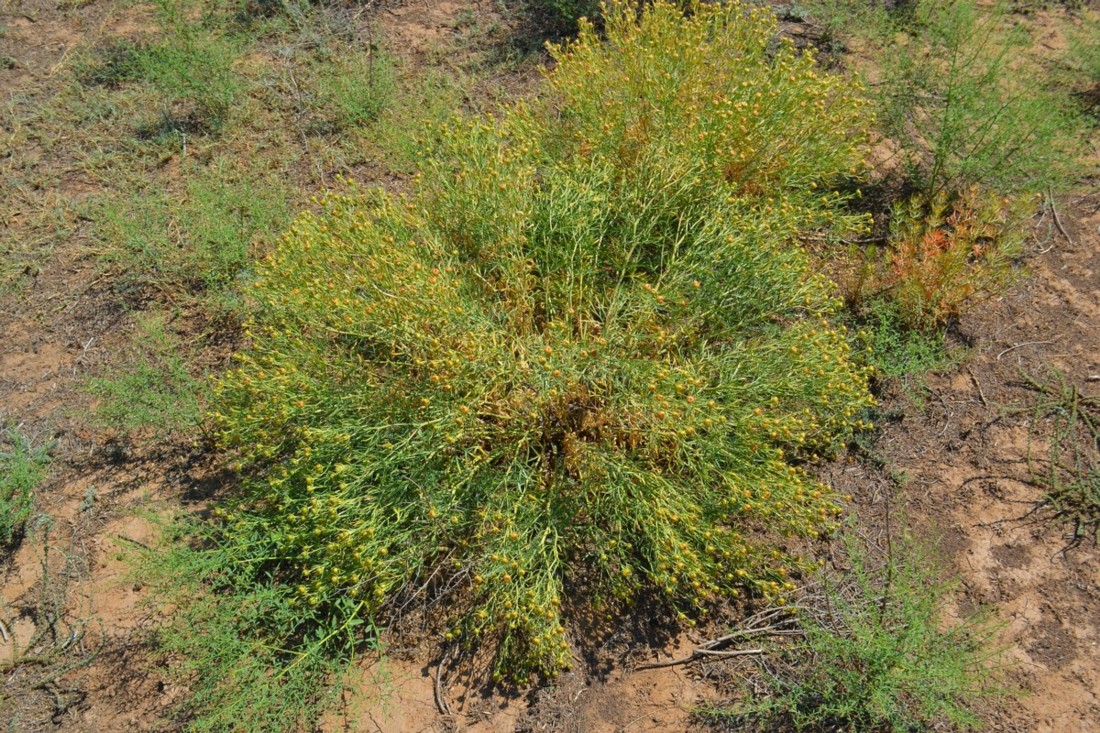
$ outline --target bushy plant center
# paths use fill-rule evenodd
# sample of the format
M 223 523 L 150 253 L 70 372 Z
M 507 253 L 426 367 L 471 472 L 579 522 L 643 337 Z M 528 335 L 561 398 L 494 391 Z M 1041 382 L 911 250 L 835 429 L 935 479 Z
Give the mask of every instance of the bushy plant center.
M 254 292 L 259 308 L 249 348 L 218 386 L 217 431 L 252 475 L 235 527 L 256 535 L 308 605 L 338 604 L 379 619 L 412 601 L 447 596 L 448 636 L 491 641 L 501 675 L 551 674 L 570 664 L 564 617 L 655 593 L 689 618 L 718 598 L 746 592 L 780 596 L 797 561 L 779 550 L 778 537 L 819 533 L 837 510 L 829 491 L 796 466 L 800 459 L 832 449 L 855 428 L 869 399 L 863 370 L 851 361 L 846 334 L 832 322 L 840 307 L 795 241 L 805 229 L 857 230 L 865 223 L 844 213 L 837 184 L 858 171 L 869 114 L 854 83 L 822 72 L 811 56 L 776 38 L 775 19 L 763 9 L 735 3 L 680 8 L 658 2 L 640 14 L 631 3 L 608 7 L 604 40 L 586 25 L 575 42 L 554 52 L 557 63 L 539 100 L 448 126 L 438 147 L 426 154 L 413 194 L 403 197 L 357 191 L 324 199 L 321 213 L 302 215 L 260 269 Z

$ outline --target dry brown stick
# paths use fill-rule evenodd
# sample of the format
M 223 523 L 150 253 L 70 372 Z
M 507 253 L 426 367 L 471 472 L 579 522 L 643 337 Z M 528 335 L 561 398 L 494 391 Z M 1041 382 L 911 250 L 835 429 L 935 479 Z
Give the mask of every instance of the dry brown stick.
M 1071 246 L 1075 246 L 1075 242 L 1070 236 L 1064 227 L 1062 223 L 1055 204 L 1052 192 L 1048 191 L 1048 195 L 1054 220 L 1057 228 L 1070 244 Z
M 685 664 L 707 657 L 731 658 L 732 657 L 763 654 L 765 650 L 761 648 L 740 650 L 721 651 L 697 648 L 687 657 L 660 662 L 648 663 L 635 667 L 635 671 L 663 668 Z
M 974 373 L 968 366 L 967 371 L 978 392 L 982 405 L 988 409 L 989 405 L 981 385 Z
M 696 647 L 688 657 L 644 664 L 635 667 L 635 671 L 663 668 L 685 664 L 707 657 L 729 658 L 739 656 L 756 655 L 765 653 L 764 649 L 721 650 L 716 648 L 738 640 L 742 640 L 755 636 L 789 636 L 802 634 L 801 629 L 789 627 L 796 622 L 795 612 L 804 608 L 796 604 L 775 608 L 767 609 L 744 620 L 745 626 L 722 636 L 703 642 Z
M 1043 345 L 1056 343 L 1056 340 L 1045 340 L 1043 341 L 1029 341 L 1018 343 L 1008 348 L 999 353 L 996 358 L 998 361 L 1006 354 L 1019 348 L 1031 345 Z
M 443 676 L 445 667 L 451 651 L 449 648 L 444 654 L 441 660 L 435 676 L 435 682 L 434 689 L 436 705 L 440 713 L 446 716 L 451 716 L 451 711 L 445 698 L 445 694 L 443 688 Z

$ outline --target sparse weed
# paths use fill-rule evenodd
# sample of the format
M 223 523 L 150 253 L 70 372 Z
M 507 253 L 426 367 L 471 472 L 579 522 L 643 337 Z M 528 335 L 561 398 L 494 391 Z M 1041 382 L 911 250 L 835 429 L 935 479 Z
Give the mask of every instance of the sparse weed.
M 1041 395 L 1033 408 L 1033 429 L 1044 420 L 1049 420 L 1050 431 L 1046 456 L 1030 459 L 1033 481 L 1046 492 L 1044 504 L 1057 520 L 1064 522 L 1071 527 L 1069 538 L 1070 546 L 1074 546 L 1090 536 L 1095 541 L 1100 538 L 1100 396 L 1085 394 L 1062 373 L 1052 369 L 1045 381 L 1025 375 L 1026 382 Z
M 1085 109 L 1095 116 L 1100 112 L 1100 11 L 1084 11 L 1075 24 L 1067 29 L 1069 45 L 1068 61 L 1072 76 L 1069 81 L 1070 87 L 1075 89 Z
M 113 376 L 91 379 L 88 385 L 89 391 L 100 399 L 94 413 L 102 424 L 124 432 L 145 428 L 158 432 L 198 426 L 201 421 L 202 382 L 191 375 L 175 338 L 167 331 L 164 316 L 146 315 L 139 322 L 141 337 L 134 354 L 127 359 L 127 365 Z
M 988 7 L 976 0 L 921 0 L 913 5 L 912 20 L 906 33 L 898 34 L 883 49 L 884 78 L 881 85 L 885 132 L 903 145 L 910 174 L 922 191 L 926 204 L 942 194 L 954 194 L 978 184 L 1001 195 L 1041 192 L 1064 185 L 1079 174 L 1079 150 L 1082 127 L 1080 115 L 1068 95 L 1050 85 L 1046 71 L 1036 66 L 1025 53 L 1031 39 L 1025 29 L 1010 22 L 1002 2 Z
M 249 265 L 249 250 L 256 235 L 281 229 L 289 218 L 288 207 L 289 192 L 274 179 L 255 177 L 236 169 L 226 161 L 216 161 L 207 168 L 192 168 L 182 195 L 161 189 L 102 200 L 92 207 L 91 214 L 99 229 L 99 239 L 110 246 L 102 255 L 123 268 L 123 281 L 131 286 L 147 286 L 173 293 L 214 296 L 223 294 Z
M 39 562 L 39 571 L 34 586 L 10 604 L 0 597 L 0 623 L 7 635 L 1 647 L 0 670 L 6 682 L 0 688 L 0 725 L 5 730 L 38 730 L 52 726 L 86 698 L 82 691 L 71 686 L 70 674 L 91 664 L 102 651 L 104 636 L 97 620 L 70 591 L 72 583 L 80 571 L 75 558 L 56 545 L 52 537 L 52 520 L 43 514 L 28 522 L 26 541 L 33 549 Z M 24 635 L 15 621 L 21 618 L 34 619 L 30 632 Z
M 1093 11 L 1083 14 L 1078 25 L 1069 32 L 1070 46 L 1070 57 L 1076 67 L 1086 80 L 1095 84 L 1100 83 L 1100 12 Z
M 884 555 L 850 529 L 843 537 L 848 567 L 840 572 L 822 571 L 802 602 L 801 622 L 804 638 L 776 649 L 754 677 L 754 689 L 739 707 L 710 714 L 740 730 L 792 730 L 808 733 L 843 730 L 894 733 L 938 729 L 944 725 L 971 727 L 980 723 L 975 709 L 985 700 L 998 697 L 1006 691 L 996 672 L 1001 650 L 993 643 L 998 629 L 984 613 L 951 622 L 947 620 L 953 585 L 940 579 L 943 570 L 910 538 L 885 543 L 891 549 Z
M 463 108 L 464 90 L 453 78 L 437 73 L 428 73 L 419 78 L 398 80 L 393 105 L 381 111 L 371 128 L 370 146 L 378 151 L 390 168 L 403 173 L 414 173 L 425 149 L 438 145 L 442 125 L 455 117 L 456 111 Z M 403 110 L 416 110 L 417 124 L 410 125 Z
M 75 64 L 76 68 L 75 75 L 81 84 L 89 86 L 101 86 L 111 88 L 118 88 L 126 84 L 140 81 L 143 76 L 143 53 L 145 49 L 139 44 L 126 40 L 122 40 L 107 45 L 89 57 L 79 58 Z
M 55 192 L 38 190 L 37 181 L 7 179 L 0 182 L 0 295 L 21 290 L 35 280 L 48 260 L 55 242 L 73 231 L 79 219 L 77 209 L 67 197 L 57 196 Z
M 490 642 L 497 679 L 555 673 L 570 664 L 563 615 L 572 604 L 619 608 L 643 589 L 659 593 L 685 622 L 722 596 L 783 594 L 796 563 L 766 537 L 813 534 L 829 526 L 836 509 L 828 490 L 787 459 L 831 452 L 859 425 L 859 412 L 870 402 L 864 372 L 852 363 L 834 299 L 792 239 L 806 229 L 861 230 L 864 219 L 842 213 L 848 197 L 832 188 L 859 169 L 867 115 L 858 87 L 826 73 L 777 34 L 771 12 L 742 4 L 694 5 L 686 19 L 677 5 L 616 3 L 605 14 L 606 43 L 584 22 L 577 42 L 554 52 L 557 62 L 542 100 L 447 126 L 437 147 L 423 156 L 419 186 L 407 199 L 360 192 L 324 198 L 319 214 L 300 217 L 258 273 L 254 296 L 261 309 L 238 367 L 221 379 L 212 416 L 220 439 L 250 476 L 225 536 L 263 536 L 302 610 L 351 607 L 362 617 L 383 620 L 404 600 L 430 591 L 450 598 L 449 639 Z
M 35 490 L 45 477 L 50 454 L 44 445 L 33 445 L 30 439 L 14 428 L 6 428 L 0 434 L 0 551 L 5 550 L 22 537 L 24 526 L 34 510 Z

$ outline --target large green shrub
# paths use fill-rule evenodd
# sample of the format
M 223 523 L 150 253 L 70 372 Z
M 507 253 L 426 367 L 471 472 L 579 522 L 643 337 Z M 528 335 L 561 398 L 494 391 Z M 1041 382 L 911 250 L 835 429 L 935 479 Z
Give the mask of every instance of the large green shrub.
M 829 190 L 860 166 L 867 114 L 858 88 L 823 71 L 777 35 L 770 12 L 734 3 L 693 7 L 690 15 L 661 2 L 641 13 L 625 2 L 607 9 L 605 43 L 584 23 L 576 43 L 554 52 L 558 63 L 539 101 L 450 125 L 424 161 L 417 189 L 406 198 L 356 191 L 323 199 L 320 213 L 301 216 L 258 272 L 254 295 L 260 307 L 247 350 L 217 388 L 217 434 L 251 475 L 241 507 L 231 514 L 232 536 L 258 538 L 259 557 L 275 558 L 304 606 L 338 605 L 378 619 L 418 598 L 448 594 L 449 636 L 492 641 L 500 674 L 553 673 L 569 664 L 563 616 L 571 606 L 613 607 L 643 592 L 657 593 L 686 618 L 722 595 L 785 593 L 794 564 L 773 541 L 782 534 L 809 535 L 827 527 L 835 508 L 830 493 L 796 464 L 843 441 L 870 400 L 862 371 L 850 361 L 846 335 L 833 322 L 839 306 L 794 240 L 808 227 L 857 228 L 863 221 L 841 214 L 844 197 Z

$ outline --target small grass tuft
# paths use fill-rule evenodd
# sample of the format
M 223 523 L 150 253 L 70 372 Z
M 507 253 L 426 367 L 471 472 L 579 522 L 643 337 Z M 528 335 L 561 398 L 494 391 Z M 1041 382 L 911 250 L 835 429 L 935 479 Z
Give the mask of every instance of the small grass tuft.
M 1051 512 L 1054 518 L 1070 526 L 1069 543 L 1073 547 L 1090 537 L 1095 541 L 1100 540 L 1100 396 L 1085 394 L 1061 372 L 1052 369 L 1044 380 L 1024 374 L 1025 382 L 1040 395 L 1033 408 L 1033 428 L 1048 420 L 1050 427 L 1046 456 L 1030 458 L 1033 481 L 1045 491 L 1043 506 Z
M 154 0 L 162 30 L 161 39 L 140 49 L 135 60 L 142 79 L 151 84 L 163 95 L 165 107 L 162 113 L 167 125 L 176 125 L 186 121 L 216 132 L 226 122 L 243 90 L 242 80 L 233 68 L 242 50 L 241 40 L 223 31 L 215 16 L 204 20 L 200 14 L 203 9 L 190 0 Z
M 194 428 L 201 423 L 201 396 L 205 387 L 202 381 L 192 376 L 176 339 L 167 329 L 164 315 L 148 314 L 139 319 L 140 339 L 134 353 L 127 360 L 127 365 L 111 377 L 101 377 L 90 380 L 87 389 L 101 400 L 95 409 L 96 419 L 102 424 L 124 433 L 147 428 L 158 433 L 179 429 Z
M 838 572 L 822 571 L 800 603 L 799 617 L 804 636 L 796 642 L 778 646 L 752 677 L 753 687 L 739 707 L 709 712 L 708 716 L 743 731 L 795 730 L 804 733 L 825 733 L 829 731 L 875 731 L 881 733 L 907 733 L 918 730 L 938 730 L 945 726 L 972 727 L 979 724 L 978 706 L 1006 693 L 997 671 L 1002 650 L 993 643 L 999 627 L 983 612 L 948 622 L 953 585 L 940 579 L 942 567 L 912 539 L 887 541 L 885 553 L 850 530 L 842 536 L 848 567 Z
M 50 455 L 45 445 L 34 445 L 30 439 L 15 428 L 6 428 L 0 434 L 0 548 L 9 548 L 22 537 L 25 524 L 34 512 L 35 490 L 45 477 Z
M 323 65 L 318 81 L 318 95 L 322 106 L 331 109 L 332 120 L 339 129 L 356 127 L 361 128 L 377 120 L 383 111 L 390 107 L 396 93 L 396 80 L 391 62 L 382 54 L 369 50 L 364 53 L 345 53 Z

